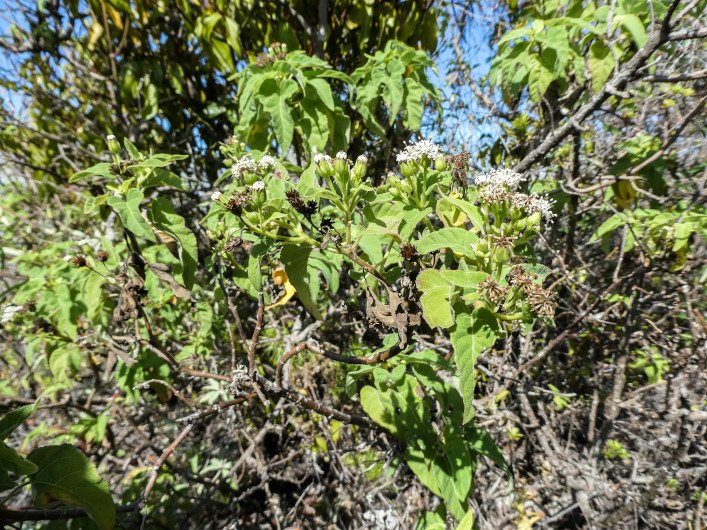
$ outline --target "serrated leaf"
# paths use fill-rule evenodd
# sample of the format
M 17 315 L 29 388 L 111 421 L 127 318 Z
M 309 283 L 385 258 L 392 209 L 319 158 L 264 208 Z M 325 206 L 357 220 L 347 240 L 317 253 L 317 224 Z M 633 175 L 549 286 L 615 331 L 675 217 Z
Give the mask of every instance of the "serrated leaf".
M 463 422 L 467 423 L 473 416 L 473 401 L 476 379 L 474 371 L 476 361 L 481 353 L 492 346 L 498 337 L 500 332 L 497 319 L 485 308 L 477 308 L 472 311 L 463 304 L 459 303 L 454 306 L 455 316 L 455 322 L 450 331 L 450 339 L 453 347 L 457 374 L 459 378 L 459 385 L 464 404 Z
M 110 530 L 115 526 L 116 510 L 106 482 L 100 478 L 94 466 L 86 456 L 77 448 L 68 444 L 55 446 L 41 447 L 32 451 L 26 458 L 38 467 L 38 471 L 29 477 L 34 491 L 37 504 L 44 505 L 57 501 L 84 509 L 101 530 Z
M 140 209 L 140 205 L 144 198 L 143 193 L 139 190 L 134 188 L 128 191 L 125 200 L 117 196 L 108 197 L 107 204 L 113 208 L 120 218 L 124 228 L 136 235 L 156 243 L 156 238 L 151 228 L 142 216 Z
M 179 257 L 182 262 L 182 277 L 184 284 L 187 289 L 191 290 L 193 284 L 198 261 L 198 249 L 196 237 L 193 233 L 186 225 L 184 218 L 177 214 L 169 200 L 160 197 L 155 199 L 152 203 L 150 210 L 150 215 L 155 226 L 169 234 L 177 240 L 180 248 Z

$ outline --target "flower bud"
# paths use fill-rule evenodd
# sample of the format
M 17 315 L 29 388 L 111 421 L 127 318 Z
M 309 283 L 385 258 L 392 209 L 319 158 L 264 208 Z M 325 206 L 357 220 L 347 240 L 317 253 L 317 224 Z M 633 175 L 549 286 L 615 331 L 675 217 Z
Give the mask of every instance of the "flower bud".
M 362 181 L 365 176 L 367 167 L 367 158 L 361 154 L 357 159 L 355 164 L 353 168 L 353 174 L 354 178 L 357 183 Z
M 259 208 L 263 206 L 266 200 L 266 187 L 264 181 L 258 180 L 252 184 L 252 202 L 255 207 Z
M 115 136 L 111 134 L 106 137 L 107 146 L 110 152 L 115 155 L 120 155 L 121 147 Z
M 404 162 L 400 164 L 400 169 L 401 173 L 404 177 L 408 178 L 412 176 L 415 170 L 415 167 L 412 162 Z
M 445 171 L 447 167 L 446 159 L 444 157 L 440 157 L 435 160 L 435 169 L 438 171 Z
M 505 248 L 501 247 L 497 247 L 493 249 L 491 258 L 494 263 L 498 264 L 502 264 L 508 262 L 510 258 L 510 253 Z

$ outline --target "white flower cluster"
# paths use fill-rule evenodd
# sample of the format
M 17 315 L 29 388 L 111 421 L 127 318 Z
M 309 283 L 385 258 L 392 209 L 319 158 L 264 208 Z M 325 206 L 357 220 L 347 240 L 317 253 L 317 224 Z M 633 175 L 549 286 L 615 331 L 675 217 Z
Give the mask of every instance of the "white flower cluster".
M 11 304 L 8 304 L 2 308 L 2 312 L 0 315 L 0 324 L 5 324 L 11 322 L 17 314 L 19 314 L 24 308 L 23 306 Z
M 347 153 L 344 151 L 340 151 L 336 153 L 336 158 L 340 160 L 347 160 Z
M 245 155 L 233 164 L 231 171 L 234 178 L 240 179 L 244 174 L 248 172 L 253 173 L 257 171 L 258 167 L 251 157 L 249 155 Z
M 313 161 L 317 164 L 318 164 L 324 161 L 329 162 L 331 161 L 331 157 L 328 155 L 320 153 L 315 153 L 313 157 Z
M 535 195 L 531 195 L 532 201 L 530 205 L 526 209 L 530 214 L 539 213 L 548 221 L 552 221 L 556 214 L 551 210 L 555 202 L 545 196 Z
M 259 180 L 252 184 L 252 187 L 253 191 L 261 191 L 265 190 L 265 182 L 261 180 Z
M 474 184 L 478 186 L 506 186 L 507 188 L 512 190 L 517 188 L 520 183 L 524 181 L 527 177 L 512 170 L 505 168 L 499 168 L 483 174 L 475 176 Z
M 211 200 L 219 202 L 223 195 L 220 191 L 214 191 L 211 195 Z
M 358 155 L 356 162 L 359 163 L 366 165 L 368 162 L 368 160 L 366 156 L 364 155 L 360 155 L 359 157 Z
M 269 155 L 263 155 L 258 162 L 258 166 L 262 171 L 266 171 L 274 167 L 276 162 L 275 158 Z
M 419 161 L 426 157 L 430 160 L 434 160 L 441 156 L 441 150 L 439 146 L 427 140 L 422 140 L 416 143 L 406 145 L 403 151 L 398 154 L 396 158 L 398 163 Z

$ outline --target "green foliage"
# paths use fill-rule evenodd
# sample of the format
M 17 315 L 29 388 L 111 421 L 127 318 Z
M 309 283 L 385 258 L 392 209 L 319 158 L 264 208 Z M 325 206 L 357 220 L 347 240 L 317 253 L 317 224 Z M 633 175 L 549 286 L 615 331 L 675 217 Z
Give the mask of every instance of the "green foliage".
M 356 85 L 356 94 L 353 105 L 363 118 L 363 122 L 369 130 L 380 136 L 385 136 L 387 128 L 393 125 L 401 112 L 403 127 L 415 131 L 420 129 L 424 106 L 423 97 L 439 103 L 439 93 L 427 77 L 427 69 L 435 68 L 434 62 L 421 50 L 416 50 L 399 42 L 389 41 L 384 49 L 375 53 L 364 65 L 355 70 L 351 76 Z
M 65 504 L 82 507 L 96 523 L 101 530 L 110 530 L 115 526 L 116 510 L 106 482 L 99 477 L 93 465 L 81 451 L 69 444 L 55 446 L 41 447 L 34 450 L 26 458 L 39 469 L 29 477 L 35 494 L 35 502 L 40 506 L 59 501 Z
M 539 103 L 554 82 L 555 97 L 566 92 L 574 80 L 583 83 L 585 79 L 590 79 L 592 91 L 596 93 L 602 88 L 618 66 L 615 58 L 624 59 L 633 47 L 642 47 L 647 41 L 646 27 L 652 16 L 659 16 L 665 9 L 661 2 L 652 1 L 650 10 L 643 2 L 624 0 L 616 3 L 612 8 L 610 24 L 606 24 L 610 6 L 595 2 L 563 4 L 559 3 L 532 3 L 527 5 L 525 15 L 532 18 L 522 18 L 519 25 L 505 34 L 498 42 L 498 52 L 493 61 L 489 77 L 492 83 L 502 88 L 507 97 L 515 96 L 527 87 L 531 102 Z
M 608 460 L 617 459 L 627 461 L 631 459 L 631 454 L 623 445 L 620 441 L 614 439 L 610 439 L 606 442 L 603 453 L 604 458 Z

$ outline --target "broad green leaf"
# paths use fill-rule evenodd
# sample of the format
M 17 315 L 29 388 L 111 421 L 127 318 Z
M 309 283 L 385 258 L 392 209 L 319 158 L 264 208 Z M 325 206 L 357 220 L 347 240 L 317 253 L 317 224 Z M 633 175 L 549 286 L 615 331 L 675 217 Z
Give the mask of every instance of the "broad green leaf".
M 536 56 L 532 56 L 532 63 L 528 77 L 528 82 L 530 97 L 533 102 L 539 103 L 544 95 L 550 83 L 553 81 L 555 65 L 557 55 L 553 48 L 547 48 L 541 52 L 539 60 Z
M 178 189 L 182 191 L 188 191 L 189 189 L 184 182 L 182 178 L 175 174 L 157 166 L 145 179 L 141 184 L 142 189 L 146 189 L 152 187 L 163 186 L 167 186 Z
M 111 165 L 110 163 L 99 163 L 85 170 L 80 171 L 72 175 L 69 180 L 70 183 L 74 183 L 83 179 L 95 176 L 99 176 L 113 180 L 115 179 L 115 175 L 110 171 Z
M 269 80 L 263 83 L 260 89 L 261 100 L 264 110 L 270 114 L 274 129 L 276 138 L 280 146 L 282 155 L 285 156 L 291 144 L 294 132 L 294 121 L 291 108 L 288 102 L 288 98 L 292 96 L 297 90 L 297 85 L 293 80 L 286 79 L 278 83 L 273 80 Z
M 25 405 L 9 412 L 0 420 L 0 441 L 7 439 L 10 434 L 20 425 L 36 410 L 38 403 L 36 402 L 33 404 Z
M 485 225 L 485 220 L 479 208 L 467 200 L 450 197 L 444 197 L 439 201 L 451 205 L 466 215 L 472 224 L 477 228 L 483 228 Z
M 184 218 L 177 214 L 171 202 L 167 199 L 159 197 L 153 201 L 150 210 L 150 215 L 155 226 L 174 237 L 179 243 L 180 249 L 179 256 L 183 264 L 182 276 L 184 284 L 187 289 L 191 289 L 193 285 L 195 273 L 198 261 L 198 249 L 196 237 L 193 233 L 186 225 Z
M 294 245 L 284 245 L 280 254 L 280 260 L 284 266 L 290 281 L 297 291 L 297 295 L 300 301 L 315 319 L 320 320 L 322 318 L 313 296 L 313 292 L 318 292 L 318 285 L 312 285 L 312 280 L 317 277 L 308 273 L 308 265 L 309 257 L 312 251 L 311 247 Z
M 383 392 L 372 386 L 364 386 L 360 392 L 360 401 L 363 408 L 367 415 L 375 422 L 388 430 L 394 435 L 399 436 L 400 434 L 395 418 L 395 412 L 394 407 L 390 399 L 390 391 Z
M 478 242 L 478 236 L 467 229 L 454 227 L 447 227 L 424 235 L 414 244 L 420 254 L 427 254 L 444 248 L 448 248 L 458 254 L 469 257 L 474 258 L 475 256 L 471 246 Z
M 450 331 L 450 339 L 453 347 L 456 367 L 460 389 L 464 403 L 464 411 L 463 422 L 467 423 L 473 416 L 473 401 L 476 378 L 474 370 L 476 361 L 481 353 L 493 345 L 498 337 L 500 332 L 497 319 L 485 308 L 477 308 L 472 311 L 462 303 L 457 303 L 454 308 L 455 314 L 455 322 Z
M 100 478 L 95 468 L 88 458 L 78 449 L 71 445 L 65 444 L 56 446 L 41 447 L 32 451 L 27 458 L 40 469 L 30 477 L 37 504 L 42 506 L 57 500 L 63 503 L 83 508 L 96 523 L 101 530 L 110 530 L 115 526 L 116 510 L 106 482 Z
M 619 24 L 630 34 L 637 47 L 642 48 L 647 41 L 647 36 L 645 28 L 643 24 L 638 17 L 638 16 L 630 14 L 625 14 L 613 17 L 612 24 L 615 27 Z
M 607 80 L 611 77 L 614 67 L 614 59 L 608 47 L 601 40 L 597 40 L 592 43 L 589 52 L 589 64 L 591 75 L 593 93 L 599 92 L 604 86 Z
M 124 228 L 136 235 L 156 243 L 156 238 L 151 228 L 142 215 L 140 211 L 140 205 L 144 198 L 143 194 L 140 190 L 133 188 L 128 191 L 125 200 L 117 196 L 108 197 L 107 204 L 114 209 L 122 221 Z
M 313 87 L 317 93 L 320 99 L 329 110 L 334 111 L 335 107 L 334 101 L 329 83 L 323 79 L 319 78 L 316 78 L 307 80 L 307 84 Z
M 425 269 L 418 277 L 417 283 L 419 290 L 423 293 L 420 299 L 423 311 L 423 315 L 428 324 L 432 327 L 440 327 L 447 328 L 453 325 L 453 320 L 452 309 L 450 303 L 450 297 L 453 292 L 452 288 L 448 281 L 444 279 L 440 271 L 435 269 Z

